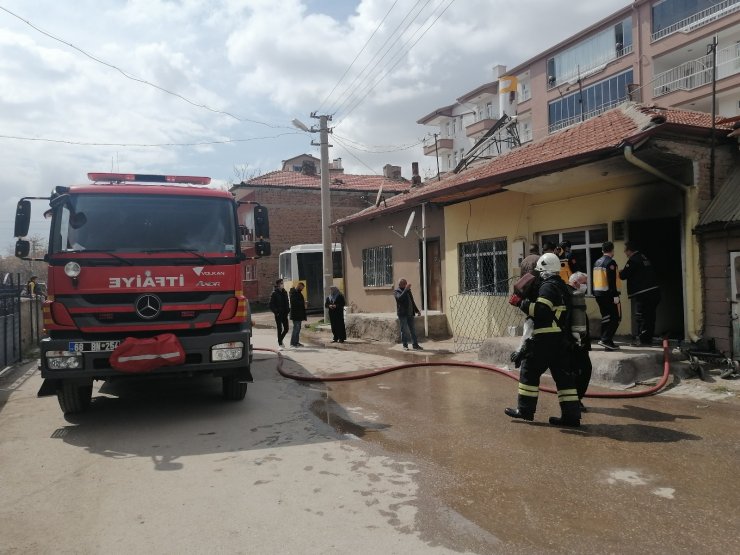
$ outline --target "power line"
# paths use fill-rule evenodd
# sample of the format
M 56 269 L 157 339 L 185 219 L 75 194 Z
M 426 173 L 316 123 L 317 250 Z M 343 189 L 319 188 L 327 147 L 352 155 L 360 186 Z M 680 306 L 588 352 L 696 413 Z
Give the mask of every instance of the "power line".
M 238 143 L 278 138 L 287 135 L 302 135 L 303 133 L 296 131 L 292 131 L 270 136 L 256 137 L 240 139 L 229 139 L 197 142 L 185 143 L 110 143 L 94 142 L 74 141 L 59 139 L 36 137 L 28 137 L 5 135 L 0 135 L 0 139 L 41 142 L 45 142 L 78 146 L 129 147 L 168 147 L 191 146 L 203 146 L 234 143 Z
M 342 119 L 334 125 L 336 126 L 358 107 L 365 99 L 390 73 L 404 58 L 407 53 L 417 44 L 451 6 L 456 0 L 450 0 L 446 7 L 441 11 L 430 25 L 424 31 L 406 50 L 401 52 L 396 62 L 387 70 L 380 77 L 366 92 L 347 112 L 343 114 Z M 414 34 L 411 38 L 424 26 L 422 25 Z
M 348 138 L 339 136 L 340 139 L 358 146 L 353 146 L 345 145 L 345 147 L 354 149 L 355 150 L 375 154 L 397 152 L 413 148 L 423 143 L 422 139 L 412 144 L 393 146 L 395 145 L 375 145 L 374 147 L 363 144 Z M 334 132 L 333 137 L 339 137 Z M 379 150 L 384 149 L 386 150 Z
M 161 86 L 139 77 L 129 74 L 115 65 L 98 58 L 73 44 L 58 37 L 38 27 L 26 19 L 0 5 L 1 10 L 16 18 L 35 30 L 40 33 L 77 51 L 88 58 L 118 72 L 126 78 L 136 82 L 150 86 L 165 93 L 173 96 L 193 106 L 207 110 L 211 112 L 227 116 L 241 122 L 245 122 L 257 124 L 276 129 L 292 129 L 284 125 L 276 125 L 235 115 L 229 112 L 212 108 L 207 105 L 193 101 L 178 93 L 169 90 Z
M 357 54 L 340 78 L 329 93 L 324 99 L 316 111 L 320 112 L 324 104 L 331 96 L 354 65 L 357 60 L 367 47 L 372 39 L 385 21 L 399 0 L 395 0 L 378 25 Z
M 360 86 L 355 87 L 356 84 L 365 80 L 363 76 L 368 68 L 384 49 L 388 43 L 394 36 L 420 3 L 423 0 L 417 0 L 413 7 L 407 13 L 391 33 L 371 59 L 367 63 L 350 84 L 340 95 L 334 105 L 339 104 L 337 108 L 333 110 L 332 115 L 336 114 L 339 110 L 354 94 L 353 92 L 343 100 L 342 99 L 348 93 Z M 377 60 L 370 70 L 371 73 L 390 51 L 390 50 L 401 37 L 400 33 L 397 38 L 393 41 L 387 51 Z M 429 4 L 431 0 L 427 0 L 420 10 L 409 23 L 410 25 L 418 17 L 425 7 Z
M 333 135 L 334 140 L 343 147 L 345 151 L 348 154 L 358 162 L 367 168 L 372 172 L 377 175 L 379 175 L 377 171 L 372 168 L 352 153 L 348 146 L 340 139 L 335 135 Z

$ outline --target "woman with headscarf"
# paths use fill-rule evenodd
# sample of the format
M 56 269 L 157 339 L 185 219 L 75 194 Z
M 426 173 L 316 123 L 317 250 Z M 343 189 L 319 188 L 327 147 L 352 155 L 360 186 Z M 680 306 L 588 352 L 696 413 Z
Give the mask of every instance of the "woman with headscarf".
M 328 308 L 329 317 L 333 338 L 332 342 L 336 342 L 343 343 L 346 339 L 346 332 L 344 320 L 344 308 L 346 304 L 345 298 L 336 286 L 330 287 L 330 294 L 325 301 L 325 307 Z

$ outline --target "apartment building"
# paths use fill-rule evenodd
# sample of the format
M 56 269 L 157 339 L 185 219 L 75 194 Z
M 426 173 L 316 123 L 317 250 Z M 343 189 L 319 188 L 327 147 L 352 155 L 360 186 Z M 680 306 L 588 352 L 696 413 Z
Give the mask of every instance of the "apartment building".
M 477 160 L 494 157 L 523 143 L 542 138 L 602 113 L 627 100 L 710 113 L 714 105 L 717 116 L 732 117 L 740 115 L 740 0 L 637 0 L 622 9 L 536 56 L 508 70 L 502 65 L 493 69 L 494 80 L 459 97 L 455 103 L 436 110 L 416 122 L 437 127 L 433 138 L 425 142 L 424 155 L 437 157 L 440 173 L 454 171 Z

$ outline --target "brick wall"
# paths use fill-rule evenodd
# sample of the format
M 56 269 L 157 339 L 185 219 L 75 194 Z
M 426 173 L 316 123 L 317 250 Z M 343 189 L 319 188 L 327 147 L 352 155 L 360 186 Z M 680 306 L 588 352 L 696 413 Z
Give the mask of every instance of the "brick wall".
M 238 197 L 255 201 L 268 208 L 270 230 L 271 256 L 256 260 L 257 291 L 255 300 L 259 302 L 268 302 L 273 284 L 278 275 L 278 258 L 280 253 L 293 245 L 322 242 L 321 223 L 321 195 L 319 189 L 295 189 L 271 187 L 252 187 L 237 192 Z M 374 192 L 356 191 L 331 191 L 331 222 L 357 212 L 370 205 L 360 197 L 367 197 L 374 200 Z M 341 242 L 338 233 L 332 228 L 332 242 Z M 241 214 L 251 209 L 248 205 L 240 208 Z M 240 222 L 244 221 L 241 215 Z

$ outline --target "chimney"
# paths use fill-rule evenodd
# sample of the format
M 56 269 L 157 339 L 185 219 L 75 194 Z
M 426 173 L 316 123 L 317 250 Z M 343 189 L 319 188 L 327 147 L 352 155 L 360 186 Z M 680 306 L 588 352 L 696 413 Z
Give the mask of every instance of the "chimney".
M 342 159 L 340 158 L 335 158 L 329 165 L 329 169 L 330 173 L 338 173 L 342 174 L 344 173 L 344 169 L 342 166 Z
M 506 75 L 506 66 L 504 65 L 495 65 L 492 70 L 493 76 L 493 80 L 497 80 L 501 77 L 505 75 Z
M 402 179 L 401 170 L 401 166 L 395 166 L 390 164 L 386 164 L 383 168 L 383 174 L 386 178 L 393 179 Z
M 413 162 L 412 165 L 412 187 L 416 187 L 421 185 L 421 178 L 419 174 L 418 162 Z

